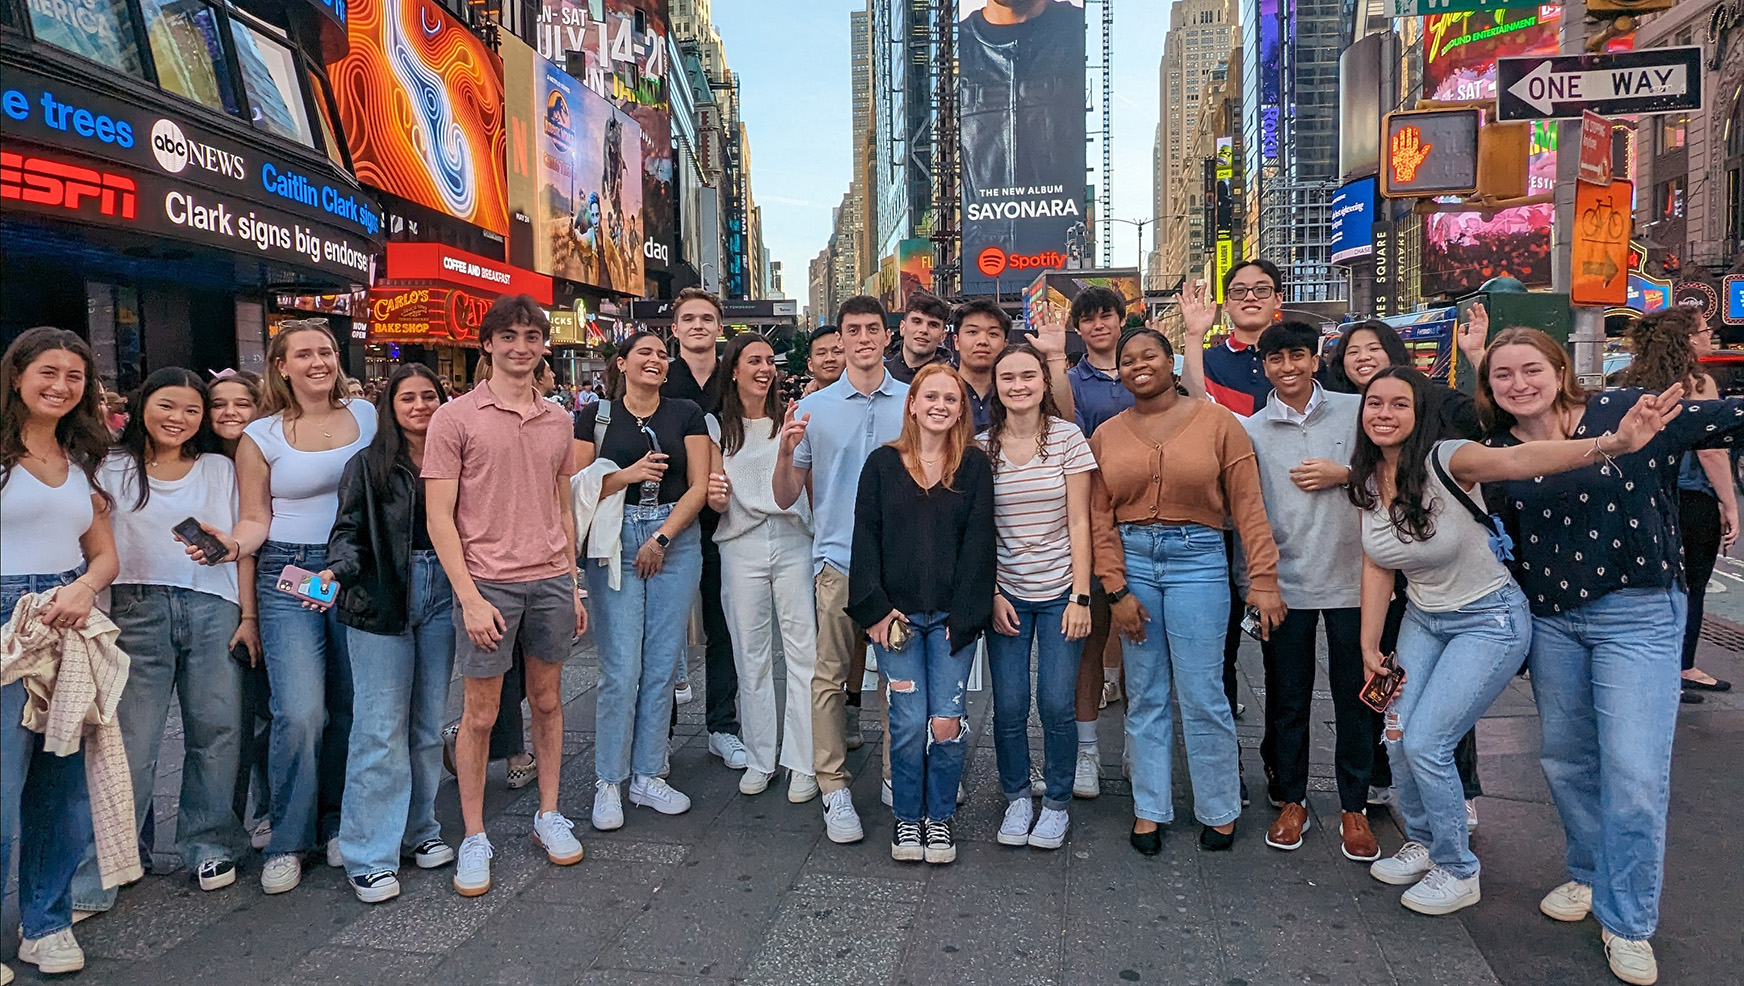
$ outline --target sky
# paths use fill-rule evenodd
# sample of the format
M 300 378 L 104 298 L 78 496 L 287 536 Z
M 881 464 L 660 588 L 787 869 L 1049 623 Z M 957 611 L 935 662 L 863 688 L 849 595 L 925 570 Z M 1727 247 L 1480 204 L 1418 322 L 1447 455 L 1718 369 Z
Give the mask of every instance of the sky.
M 864 8 L 864 0 L 713 0 L 712 13 L 731 67 L 740 76 L 743 113 L 751 140 L 753 195 L 762 210 L 765 242 L 773 260 L 782 262 L 787 297 L 805 300 L 809 261 L 827 245 L 834 207 L 838 206 L 852 176 L 849 11 Z M 1167 19 L 1165 0 L 1116 0 L 1114 35 L 1114 190 L 1111 216 L 1122 219 L 1150 219 L 1152 210 L 1152 149 L 1159 110 L 1158 67 Z M 1137 266 L 1136 232 L 1131 224 L 1113 223 L 1114 265 Z M 1089 44 L 1092 59 L 1099 57 L 1099 41 L 1094 29 Z M 1091 165 L 1100 167 L 1100 150 L 1090 147 Z M 1099 5 L 1091 4 L 1092 22 L 1099 16 Z M 1143 231 L 1148 252 L 1153 230 Z

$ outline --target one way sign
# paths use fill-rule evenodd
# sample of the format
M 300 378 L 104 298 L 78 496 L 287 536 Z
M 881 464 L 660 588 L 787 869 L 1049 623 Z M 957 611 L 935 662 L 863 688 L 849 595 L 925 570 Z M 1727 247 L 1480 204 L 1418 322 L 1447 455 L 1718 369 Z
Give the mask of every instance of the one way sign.
M 1497 59 L 1499 112 L 1500 120 L 1525 120 L 1580 117 L 1585 109 L 1607 116 L 1698 110 L 1701 106 L 1701 48 L 1691 46 L 1602 54 Z

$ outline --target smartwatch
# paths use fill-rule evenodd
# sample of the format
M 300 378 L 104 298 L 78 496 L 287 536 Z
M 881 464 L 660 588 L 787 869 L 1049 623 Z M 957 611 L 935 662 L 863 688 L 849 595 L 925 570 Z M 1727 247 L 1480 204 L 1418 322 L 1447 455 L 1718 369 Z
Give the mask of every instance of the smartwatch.
M 662 532 L 656 532 L 652 539 L 661 550 L 667 549 L 671 543 L 671 539 Z
M 1085 593 L 1076 593 L 1069 596 L 1068 601 L 1069 605 L 1076 605 L 1086 607 L 1091 606 L 1091 598 L 1089 594 Z
M 1124 585 L 1118 589 L 1107 593 L 1108 602 L 1112 605 L 1118 603 L 1129 595 L 1130 591 L 1129 587 Z

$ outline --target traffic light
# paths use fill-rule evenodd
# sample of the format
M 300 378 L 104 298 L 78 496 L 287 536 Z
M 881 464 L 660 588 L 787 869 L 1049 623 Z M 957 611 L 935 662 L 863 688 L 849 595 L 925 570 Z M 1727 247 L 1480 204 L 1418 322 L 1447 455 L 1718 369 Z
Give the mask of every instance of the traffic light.
M 1531 123 L 1491 123 L 1480 130 L 1478 144 L 1477 193 L 1480 197 L 1497 200 L 1521 198 L 1528 194 Z
M 1393 112 L 1387 115 L 1383 125 L 1381 192 L 1385 197 L 1410 198 L 1473 194 L 1478 188 L 1479 157 L 1478 150 L 1482 113 L 1476 107 Z

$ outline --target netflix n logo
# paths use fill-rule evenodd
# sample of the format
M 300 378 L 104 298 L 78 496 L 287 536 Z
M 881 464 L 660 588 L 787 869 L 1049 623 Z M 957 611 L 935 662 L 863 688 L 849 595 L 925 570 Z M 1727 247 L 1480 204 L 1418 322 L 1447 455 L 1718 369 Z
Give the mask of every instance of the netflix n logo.
M 41 157 L 0 151 L 0 199 L 62 209 L 75 214 L 91 214 L 131 221 L 135 219 L 137 206 L 137 186 L 130 177 Z

